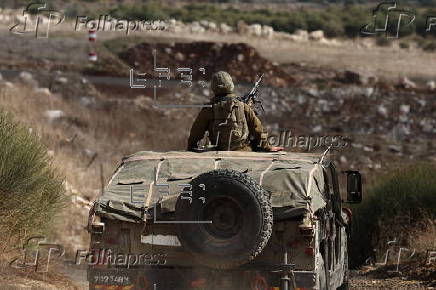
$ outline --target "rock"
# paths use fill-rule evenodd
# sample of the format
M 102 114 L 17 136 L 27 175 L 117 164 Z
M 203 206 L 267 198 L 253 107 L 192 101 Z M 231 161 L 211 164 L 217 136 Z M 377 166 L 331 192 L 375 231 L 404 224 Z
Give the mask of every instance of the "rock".
M 199 22 L 201 26 L 205 27 L 203 28 L 208 28 L 209 24 L 209 21 L 205 20 L 200 20 L 200 22 Z
M 315 88 L 311 88 L 307 90 L 307 93 L 313 96 L 318 97 L 320 92 Z
M 358 73 L 353 71 L 347 70 L 344 73 L 344 80 L 348 83 L 358 84 L 362 84 L 361 77 L 362 76 Z
M 402 149 L 402 146 L 400 145 L 389 145 L 388 148 L 390 152 L 395 153 L 401 153 Z
M 299 96 L 298 94 L 297 101 L 299 105 L 301 105 L 305 103 L 306 102 L 306 98 L 305 96 L 300 94 Z
M 374 92 L 374 88 L 370 87 L 371 88 L 364 88 L 364 94 L 366 97 L 370 97 Z
M 208 27 L 207 27 L 209 31 L 215 32 L 216 30 L 217 32 L 217 27 L 216 23 L 212 22 L 209 22 Z
M 430 90 L 435 90 L 436 86 L 436 85 L 435 81 L 428 81 L 426 84 L 427 88 Z
M 368 146 L 363 146 L 363 150 L 367 152 L 373 152 L 374 150 L 372 147 Z
M 419 124 L 421 127 L 423 132 L 428 133 L 432 133 L 435 127 L 434 120 L 433 120 L 429 118 L 423 118 L 419 123 Z
M 308 31 L 304 30 L 301 30 L 299 29 L 295 31 L 293 35 L 298 36 L 303 39 L 309 40 L 307 39 L 309 39 L 309 35 Z
M 407 136 L 411 134 L 410 127 L 403 123 L 398 123 L 392 130 L 392 136 L 394 141 L 397 142 L 402 142 Z
M 339 160 L 341 164 L 342 163 L 346 163 L 347 162 L 347 158 L 343 155 L 341 155 Z
M 38 82 L 34 79 L 32 74 L 28 72 L 22 71 L 19 75 L 20 80 L 24 82 L 26 84 L 32 87 L 38 87 Z
M 221 23 L 219 27 L 219 29 L 221 33 L 226 34 L 233 31 L 232 27 L 231 27 L 225 23 Z
M 304 42 L 308 41 L 308 38 L 307 31 L 299 30 L 296 31 L 300 31 L 297 35 L 297 32 L 293 34 L 278 34 L 284 36 L 285 38 L 291 40 L 291 41 L 300 42 Z M 306 32 L 306 34 L 303 33 Z
M 33 91 L 35 91 L 35 93 L 48 95 L 51 95 L 51 93 L 49 89 L 47 88 L 37 88 Z
M 22 72 L 20 72 L 19 77 L 21 80 L 28 81 L 32 81 L 33 79 L 33 77 L 31 73 L 24 71 Z
M 383 105 L 379 105 L 377 108 L 377 113 L 381 115 L 386 118 L 388 117 L 388 109 Z
M 274 33 L 274 31 L 273 27 L 265 25 L 263 26 L 262 27 L 262 33 L 261 31 L 262 36 L 268 38 L 272 38 Z
M 251 24 L 253 25 L 248 26 L 248 31 L 249 35 L 250 35 L 258 37 L 262 36 L 262 26 L 259 24 Z
M 318 101 L 318 106 L 321 110 L 321 111 L 325 112 L 329 112 L 330 111 L 330 107 L 328 101 L 326 100 L 321 99 L 319 100 Z
M 410 119 L 406 116 L 408 115 L 403 114 L 400 114 L 398 120 L 402 123 L 407 123 L 409 120 Z
M 410 105 L 400 105 L 400 112 L 404 114 L 408 114 L 410 111 Z
M 61 84 L 65 84 L 68 83 L 68 79 L 65 77 L 58 77 L 57 79 L 56 77 L 56 82 Z
M 175 59 L 178 61 L 184 61 L 186 59 L 185 55 L 180 52 L 177 52 L 175 55 Z
M 365 73 L 352 71 L 347 69 L 344 73 L 344 81 L 347 83 L 358 84 L 362 85 L 369 84 L 373 84 L 377 82 L 377 77 L 369 73 Z M 371 95 L 374 89 L 372 88 L 368 88 L 373 90 L 369 90 L 368 93 L 371 92 Z
M 195 21 L 191 23 L 190 27 L 190 31 L 194 33 L 201 33 L 205 32 L 205 28 L 201 26 L 199 22 Z
M 416 101 L 420 106 L 425 107 L 427 103 L 426 100 L 418 99 Z
M 323 128 L 322 127 L 321 125 L 316 125 L 318 126 L 315 126 L 312 130 L 313 133 L 317 133 L 321 132 Z
M 315 30 L 317 31 L 313 31 L 309 33 L 309 39 L 314 40 L 318 40 L 318 41 L 324 38 L 324 32 L 321 30 Z
M 65 116 L 65 113 L 63 111 L 59 110 L 48 110 L 44 112 L 44 115 L 50 120 L 48 121 L 53 121 L 57 119 L 61 118 Z
M 210 90 L 208 89 L 204 89 L 203 88 L 202 93 L 204 96 L 209 97 L 210 95 Z
M 4 87 L 8 89 L 12 89 L 16 87 L 15 86 L 13 83 L 7 81 L 3 83 Z
M 96 102 L 95 101 L 92 97 L 84 96 L 82 97 L 81 97 L 79 102 L 82 106 L 86 106 L 87 107 L 92 105 Z
M 168 31 L 171 32 L 176 33 L 181 31 L 181 27 L 179 23 L 174 19 L 170 19 L 170 21 L 169 19 L 167 24 L 168 28 Z
M 417 87 L 415 83 L 407 78 L 408 77 L 404 77 L 400 84 L 400 86 L 406 89 L 415 89 Z

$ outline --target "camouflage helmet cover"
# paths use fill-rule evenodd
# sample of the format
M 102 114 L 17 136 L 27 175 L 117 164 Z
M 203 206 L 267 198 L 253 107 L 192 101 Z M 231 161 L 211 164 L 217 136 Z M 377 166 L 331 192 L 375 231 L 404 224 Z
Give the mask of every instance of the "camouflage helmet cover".
M 211 84 L 211 88 L 215 95 L 224 94 L 228 94 L 233 93 L 234 87 L 234 85 L 231 77 L 230 74 L 224 71 L 220 71 L 215 73 L 212 77 Z

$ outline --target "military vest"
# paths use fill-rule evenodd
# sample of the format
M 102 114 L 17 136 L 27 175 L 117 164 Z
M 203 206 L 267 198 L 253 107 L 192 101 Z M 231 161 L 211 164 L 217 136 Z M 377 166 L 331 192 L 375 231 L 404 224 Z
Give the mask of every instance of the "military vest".
M 212 133 L 215 138 L 215 144 L 219 150 L 226 151 L 237 150 L 247 145 L 248 141 L 249 131 L 244 111 L 244 103 L 240 102 L 234 97 L 220 97 L 213 105 L 214 120 L 212 128 Z

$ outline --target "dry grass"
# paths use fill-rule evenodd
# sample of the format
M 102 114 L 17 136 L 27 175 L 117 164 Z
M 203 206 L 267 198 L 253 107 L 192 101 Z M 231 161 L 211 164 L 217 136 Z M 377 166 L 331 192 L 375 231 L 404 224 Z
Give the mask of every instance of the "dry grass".
M 14 87 L 9 87 L 0 82 L 0 99 L 1 107 L 11 114 L 15 119 L 37 134 L 48 149 L 53 159 L 53 164 L 71 186 L 67 193 L 67 200 L 74 200 L 76 195 L 92 201 L 100 194 L 102 185 L 108 181 L 113 171 L 123 156 L 142 150 L 154 150 L 159 151 L 184 149 L 190 124 L 197 112 L 193 109 L 189 112 L 182 110 L 156 110 L 151 107 L 150 99 L 143 97 L 135 99 L 111 99 L 97 94 L 94 106 L 84 106 L 76 99 L 56 94 L 46 94 L 22 83 L 14 83 Z M 66 249 L 67 255 L 71 255 L 78 249 L 88 249 L 89 238 L 85 227 L 87 222 L 89 207 L 80 203 L 70 202 L 62 211 L 60 216 L 53 220 L 51 230 L 48 234 L 48 241 L 62 244 Z M 9 250 L 8 254 L 4 253 L 0 254 L 0 263 L 6 264 L 14 257 L 20 256 L 21 246 L 28 233 L 19 231 L 19 235 L 0 238 L 0 246 Z M 2 285 L 26 283 L 31 283 L 20 275 L 13 277 L 6 272 L 7 266 L 0 269 L 0 280 L 9 276 L 13 280 L 0 281 Z M 61 118 L 51 120 L 44 115 L 47 110 L 62 110 L 65 115 Z M 32 279 L 41 280 L 35 287 L 52 279 L 63 283 L 62 279 L 50 276 L 45 279 L 28 277 Z M 58 289 L 72 287 L 59 284 Z
M 47 146 L 55 167 L 66 177 L 66 181 L 77 190 L 69 194 L 83 196 L 90 200 L 95 199 L 100 193 L 104 184 L 108 181 L 116 166 L 124 156 L 142 150 L 151 150 L 160 151 L 185 149 L 188 132 L 196 111 L 172 110 L 156 110 L 152 108 L 150 99 L 145 97 L 134 99 L 112 99 L 96 94 L 94 107 L 81 105 L 78 99 L 68 98 L 55 94 L 48 94 L 39 92 L 32 87 L 21 83 L 15 83 L 13 88 L 9 88 L 0 84 L 0 100 L 2 107 L 12 114 L 16 120 L 21 122 L 31 130 L 39 135 L 42 142 Z M 69 240 L 80 231 L 82 236 L 86 236 L 83 226 L 86 221 L 86 217 L 73 217 L 81 212 L 75 208 L 71 208 L 66 211 L 63 221 L 58 221 L 58 228 Z M 59 110 L 64 112 L 64 116 L 50 121 L 45 115 L 46 110 Z M 77 224 L 80 220 L 81 225 L 71 225 L 70 222 Z M 81 214 L 86 214 L 86 208 Z
M 434 197 L 436 183 L 433 177 L 436 171 L 436 167 L 432 164 L 423 163 L 408 167 L 404 166 L 401 170 L 394 171 L 387 175 L 378 177 L 375 183 L 368 191 L 362 204 L 358 205 L 354 209 L 351 250 L 352 262 L 355 266 L 363 264 L 368 257 L 380 259 L 389 247 L 387 243 L 395 240 L 395 246 L 415 247 L 416 251 L 424 252 L 435 245 L 434 230 L 434 219 L 436 215 L 436 203 Z M 374 249 L 377 257 L 374 257 Z
M 185 147 L 187 131 L 193 117 L 193 113 L 187 115 L 183 112 L 156 111 L 145 105 L 138 104 L 133 101 L 126 100 L 117 102 L 100 99 L 98 108 L 85 107 L 75 100 L 68 100 L 57 95 L 38 93 L 32 88 L 17 83 L 15 88 L 1 88 L 0 93 L 0 100 L 3 107 L 14 115 L 16 119 L 25 124 L 39 135 L 54 157 L 54 165 L 65 174 L 66 180 L 86 196 L 94 198 L 101 188 L 100 175 L 100 164 L 103 165 L 104 173 L 103 178 L 107 181 L 117 163 L 126 155 L 141 150 L 155 150 L 159 151 L 181 149 Z M 60 110 L 66 113 L 64 117 L 51 121 L 43 114 L 48 110 Z

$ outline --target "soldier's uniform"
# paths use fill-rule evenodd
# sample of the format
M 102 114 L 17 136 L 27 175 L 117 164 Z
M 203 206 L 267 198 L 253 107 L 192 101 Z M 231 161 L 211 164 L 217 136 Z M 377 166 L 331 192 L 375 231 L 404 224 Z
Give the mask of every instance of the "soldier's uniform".
M 193 124 L 190 133 L 188 141 L 188 150 L 192 150 L 197 147 L 197 142 L 203 138 L 206 131 L 209 131 L 209 139 L 216 149 L 222 151 L 250 151 L 253 149 L 261 151 L 271 151 L 272 147 L 267 143 L 267 135 L 263 130 L 261 122 L 257 117 L 249 105 L 237 100 L 237 96 L 233 94 L 234 86 L 230 75 L 226 72 L 220 71 L 213 75 L 211 83 L 211 88 L 215 95 L 211 101 L 212 107 L 203 107 Z

